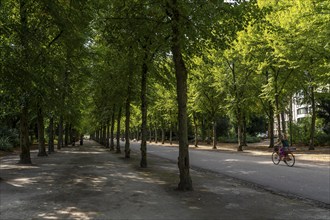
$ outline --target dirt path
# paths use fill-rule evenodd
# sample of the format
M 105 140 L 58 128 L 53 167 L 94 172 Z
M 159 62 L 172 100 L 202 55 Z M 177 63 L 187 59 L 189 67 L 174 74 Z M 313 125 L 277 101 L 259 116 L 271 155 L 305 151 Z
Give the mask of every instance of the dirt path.
M 143 169 L 138 167 L 140 157 L 136 152 L 132 152 L 132 159 L 126 160 L 120 155 L 109 152 L 94 142 L 87 141 L 83 147 L 65 148 L 47 157 L 38 158 L 35 151 L 31 154 L 34 165 L 30 166 L 17 165 L 17 156 L 6 156 L 1 158 L 0 175 L 3 179 L 0 183 L 0 213 L 1 219 L 123 219 L 266 219 L 329 219 L 330 213 L 329 209 L 316 206 L 305 201 L 279 196 L 228 177 L 199 170 L 191 170 L 195 190 L 191 192 L 179 192 L 175 190 L 178 182 L 178 170 L 176 164 L 160 158 L 148 158 L 149 168 Z

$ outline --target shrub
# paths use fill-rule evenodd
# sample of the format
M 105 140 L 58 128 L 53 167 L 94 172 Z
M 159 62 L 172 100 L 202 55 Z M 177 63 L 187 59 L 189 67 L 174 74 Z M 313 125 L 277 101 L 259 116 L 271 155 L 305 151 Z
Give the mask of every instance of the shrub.
M 12 151 L 13 149 L 13 147 L 11 143 L 10 144 L 10 140 L 9 137 L 1 136 L 0 139 L 0 150 L 5 151 Z
M 253 136 L 249 136 L 248 134 L 247 139 L 247 143 L 256 143 L 261 141 L 261 138 Z
M 238 140 L 236 136 L 230 137 L 223 137 L 223 136 L 219 138 L 218 139 L 219 142 L 228 143 L 238 143 Z M 261 140 L 261 138 L 257 137 L 255 137 L 247 135 L 246 142 L 249 143 L 253 143 L 260 142 Z
M 315 145 L 323 146 L 326 145 L 330 145 L 330 135 L 325 133 L 317 133 L 315 137 Z
M 14 147 L 19 145 L 19 133 L 17 129 L 12 128 L 2 127 L 0 130 L 1 144 L 8 143 L 12 146 L 10 147 Z

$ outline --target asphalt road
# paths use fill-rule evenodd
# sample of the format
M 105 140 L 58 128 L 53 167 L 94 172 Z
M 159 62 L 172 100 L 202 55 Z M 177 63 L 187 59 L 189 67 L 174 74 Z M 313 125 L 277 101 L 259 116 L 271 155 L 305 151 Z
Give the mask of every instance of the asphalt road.
M 330 201 L 330 168 L 329 164 L 321 165 L 315 163 L 296 161 L 295 167 L 288 167 L 283 161 L 278 165 L 274 165 L 271 160 L 271 154 L 269 157 L 252 155 L 244 152 L 208 151 L 195 150 L 189 149 L 190 162 L 191 168 L 201 168 L 226 175 L 249 182 L 276 193 L 307 199 L 325 204 L 329 207 Z M 148 154 L 155 155 L 172 160 L 176 162 L 178 157 L 178 147 L 161 146 L 148 143 L 147 150 Z M 131 149 L 138 152 L 140 148 L 140 143 L 135 142 L 131 142 Z

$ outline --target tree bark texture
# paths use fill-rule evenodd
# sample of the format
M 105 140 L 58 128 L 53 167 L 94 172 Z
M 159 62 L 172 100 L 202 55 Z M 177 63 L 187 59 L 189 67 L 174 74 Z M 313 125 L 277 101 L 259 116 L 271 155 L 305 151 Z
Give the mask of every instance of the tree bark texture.
M 310 91 L 311 107 L 312 111 L 311 124 L 310 133 L 309 146 L 309 150 L 315 150 L 314 143 L 315 130 L 316 116 L 316 110 L 315 99 L 314 88 L 315 87 L 311 86 Z
M 19 163 L 22 164 L 31 164 L 30 149 L 29 138 L 28 119 L 28 108 L 26 104 L 25 103 L 21 110 L 20 119 L 20 149 L 21 147 L 20 159 Z
M 195 111 L 193 114 L 194 131 L 194 138 L 195 136 L 194 145 L 197 149 L 198 145 L 198 130 L 197 117 Z
M 282 129 L 282 134 L 284 134 L 282 135 L 287 134 L 286 124 L 285 119 L 285 114 L 284 109 L 281 113 L 281 123 L 282 127 L 281 125 Z
M 63 141 L 63 116 L 60 116 L 59 126 L 58 130 L 59 128 L 58 134 L 59 132 L 58 139 L 57 149 L 61 149 Z
M 116 140 L 117 138 L 116 142 L 117 140 L 116 145 L 116 153 L 121 153 L 120 142 L 120 130 L 121 132 L 120 124 L 122 111 L 122 107 L 119 107 L 117 118 L 117 127 Z
M 293 120 L 293 116 L 292 112 L 293 110 L 293 106 L 292 95 L 290 98 L 290 105 L 289 120 L 289 125 L 290 141 L 290 146 L 292 146 L 293 142 L 293 133 L 292 128 Z
M 213 122 L 213 149 L 217 149 L 217 133 L 216 128 L 217 124 L 215 120 Z
M 48 156 L 46 150 L 45 145 L 44 128 L 44 118 L 42 109 L 39 105 L 37 112 L 37 117 L 38 135 L 38 155 L 36 156 Z
M 242 146 L 247 146 L 247 131 L 246 126 L 247 128 L 246 116 L 245 112 L 242 112 L 243 116 L 242 117 L 243 122 L 242 123 L 242 127 L 243 125 L 242 130 L 243 135 L 242 133 L 243 136 L 242 139 Z
M 110 126 L 109 119 L 106 126 L 106 148 L 109 148 L 110 146 L 109 140 L 110 136 Z
M 170 135 L 169 142 L 170 140 L 170 145 L 172 145 L 173 141 L 172 143 L 172 138 L 173 134 L 172 123 L 170 126 Z
M 126 106 L 125 113 L 125 158 L 130 158 L 130 107 L 131 97 L 130 99 L 131 93 L 131 75 L 133 74 L 130 70 L 129 76 L 127 92 Z
M 52 115 L 50 118 L 50 120 L 48 130 L 49 130 L 48 137 L 49 135 L 48 146 L 48 152 L 49 154 L 53 152 L 55 152 L 54 149 L 54 119 Z
M 102 128 L 102 145 L 105 146 L 106 146 L 106 124 L 104 124 Z
M 68 147 L 68 143 L 69 133 L 69 127 L 68 123 L 65 123 L 65 134 L 64 141 L 65 147 Z
M 275 145 L 274 140 L 274 110 L 273 106 L 270 101 L 269 104 L 269 127 L 268 136 L 270 140 L 270 143 L 269 148 L 274 148 L 274 143 Z
M 21 150 L 19 163 L 24 164 L 31 164 L 30 149 L 29 137 L 28 114 L 27 98 L 25 93 L 26 81 L 23 76 L 21 81 L 20 83 L 23 90 L 22 97 L 23 101 L 20 114 L 20 148 Z M 20 24 L 21 22 L 20 31 L 20 41 L 23 51 L 24 58 L 22 63 L 23 67 L 27 67 L 28 55 L 27 50 L 28 52 L 28 45 L 27 38 L 28 34 L 27 17 L 27 13 L 26 0 L 20 0 L 19 2 Z M 20 73 L 22 76 L 27 73 L 22 72 L 24 73 Z
M 243 151 L 243 125 L 242 112 L 241 108 L 237 107 L 236 113 L 237 115 L 237 128 L 238 142 L 238 146 L 237 151 Z
M 158 143 L 158 131 L 156 127 L 155 126 L 154 131 L 155 143 Z
M 188 127 L 187 104 L 187 80 L 188 74 L 183 58 L 181 48 L 181 42 L 180 23 L 180 17 L 181 17 L 178 5 L 177 0 L 171 0 L 169 5 L 171 12 L 172 19 L 171 23 L 172 29 L 172 46 L 173 60 L 175 68 L 176 81 L 177 89 L 178 113 L 178 121 L 179 127 L 178 131 L 179 139 L 179 150 L 178 165 L 180 173 L 180 181 L 178 185 L 178 189 L 184 191 L 189 190 L 193 190 L 191 177 L 190 174 L 189 151 L 188 136 Z
M 284 139 L 283 138 L 281 130 L 281 120 L 279 106 L 279 96 L 277 93 L 275 96 L 275 104 L 276 110 L 275 108 L 277 121 L 278 138 L 280 140 Z
M 147 63 L 147 52 L 145 52 L 144 62 L 143 62 L 142 66 L 142 70 L 141 89 L 141 112 L 142 116 L 141 133 L 141 148 L 140 146 L 141 156 L 140 167 L 145 168 L 147 167 L 147 96 L 147 79 L 148 67 L 146 61 Z
M 165 142 L 165 130 L 163 126 L 161 129 L 161 141 L 163 145 Z
M 115 117 L 115 107 L 114 105 L 112 114 L 111 118 L 111 122 L 110 135 L 110 151 L 114 151 L 115 150 L 114 137 L 114 133 Z

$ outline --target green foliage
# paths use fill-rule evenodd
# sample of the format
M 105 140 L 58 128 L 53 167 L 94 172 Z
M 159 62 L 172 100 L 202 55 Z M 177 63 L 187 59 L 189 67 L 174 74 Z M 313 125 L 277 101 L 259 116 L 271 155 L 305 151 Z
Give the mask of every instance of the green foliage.
M 227 137 L 222 136 L 218 138 L 218 141 L 224 143 L 235 143 L 239 142 L 237 140 L 237 136 L 233 136 Z M 248 142 L 246 143 L 257 143 L 261 141 L 261 138 L 253 136 L 247 135 L 246 141 Z
M 158 1 L 114 0 L 110 3 L 104 0 L 90 1 L 28 1 L 24 7 L 20 8 L 20 2 L 10 0 L 1 2 L 0 13 L 0 79 L 0 119 L 14 128 L 18 120 L 18 113 L 22 104 L 29 103 L 29 116 L 35 119 L 37 106 L 41 106 L 46 117 L 54 116 L 56 122 L 60 116 L 84 133 L 89 133 L 102 124 L 109 122 L 112 113 L 125 104 L 131 88 L 131 126 L 135 129 L 141 126 L 140 95 L 142 63 L 148 68 L 148 79 L 147 98 L 150 124 L 165 127 L 174 126 L 177 122 L 177 105 L 174 66 L 172 60 L 171 11 L 170 1 Z M 276 110 L 276 114 L 284 111 L 293 93 L 305 91 L 307 102 L 310 97 L 309 86 L 328 86 L 330 82 L 330 48 L 329 43 L 330 29 L 329 0 L 302 0 L 288 1 L 262 0 L 240 1 L 240 4 L 231 5 L 218 1 L 194 1 L 182 0 L 177 4 L 181 14 L 179 22 L 180 32 L 179 41 L 188 72 L 188 101 L 187 110 L 191 120 L 199 126 L 200 133 L 209 128 L 212 121 L 217 121 L 218 133 L 224 136 L 231 132 L 232 140 L 236 141 L 236 130 L 229 132 L 229 127 L 236 126 L 241 114 L 246 118 L 248 130 L 251 134 L 264 131 L 266 126 L 254 116 L 267 118 L 270 103 Z M 323 125 L 317 125 L 316 143 L 323 144 L 327 137 L 320 129 L 330 133 L 328 91 L 324 97 L 317 97 L 319 105 L 318 117 L 323 119 Z M 293 126 L 293 137 L 295 143 L 308 143 L 310 126 L 307 118 Z M 2 142 L 17 145 L 17 135 L 2 134 Z M 27 16 L 27 20 L 22 19 L 22 13 Z
M 9 151 L 11 151 L 13 147 L 14 147 L 18 146 L 19 142 L 19 137 L 18 130 L 16 129 L 11 129 L 6 127 L 2 127 L 0 130 L 0 150 Z
M 330 135 L 330 93 L 328 92 L 324 92 L 326 93 L 320 93 L 316 94 L 319 96 L 317 97 L 318 103 L 318 109 L 317 113 L 318 117 L 323 119 L 323 130 L 326 134 Z
M 298 144 L 309 145 L 310 131 L 311 118 L 307 117 L 305 118 L 300 119 L 298 123 L 293 123 L 292 128 L 292 135 L 291 137 L 294 144 Z M 322 130 L 323 124 L 322 120 L 317 120 L 316 124 L 315 145 L 324 145 L 329 144 L 329 134 L 327 134 Z
M 0 136 L 0 150 L 5 151 L 12 151 L 13 149 L 13 147 L 11 143 L 10 142 L 8 137 Z
M 315 139 L 315 144 L 320 146 L 324 145 L 325 146 L 329 146 L 330 144 L 330 134 L 323 133 L 319 132 L 321 133 L 317 133 Z

